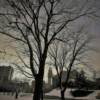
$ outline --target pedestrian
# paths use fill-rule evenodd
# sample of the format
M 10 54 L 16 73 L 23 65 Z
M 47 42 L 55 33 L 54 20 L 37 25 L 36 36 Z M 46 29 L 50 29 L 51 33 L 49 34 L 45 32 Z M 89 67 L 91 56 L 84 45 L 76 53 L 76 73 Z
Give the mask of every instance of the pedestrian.
M 15 97 L 15 99 L 18 99 L 18 90 L 16 90 Z

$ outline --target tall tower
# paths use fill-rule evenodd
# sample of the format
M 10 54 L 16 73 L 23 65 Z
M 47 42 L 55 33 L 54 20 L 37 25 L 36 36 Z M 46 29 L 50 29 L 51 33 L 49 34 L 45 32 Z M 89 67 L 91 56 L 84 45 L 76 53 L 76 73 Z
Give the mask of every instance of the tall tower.
M 52 68 L 49 68 L 48 73 L 48 83 L 51 87 L 52 83 L 52 77 L 53 79 L 52 75 L 53 76 L 52 72 Z

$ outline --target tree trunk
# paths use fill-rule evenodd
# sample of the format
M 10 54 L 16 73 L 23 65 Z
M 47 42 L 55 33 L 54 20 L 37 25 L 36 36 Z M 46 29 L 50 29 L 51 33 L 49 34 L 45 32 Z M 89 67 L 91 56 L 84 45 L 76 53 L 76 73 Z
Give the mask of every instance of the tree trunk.
M 35 88 L 34 93 L 33 100 L 43 100 L 43 79 L 44 75 L 45 63 L 47 55 L 48 46 L 47 46 L 44 51 L 44 52 L 40 61 L 40 66 L 38 75 L 35 77 Z
M 43 80 L 38 77 L 35 81 L 35 87 L 34 91 L 33 100 L 43 100 Z
M 65 100 L 65 91 L 62 90 L 61 93 L 61 100 Z

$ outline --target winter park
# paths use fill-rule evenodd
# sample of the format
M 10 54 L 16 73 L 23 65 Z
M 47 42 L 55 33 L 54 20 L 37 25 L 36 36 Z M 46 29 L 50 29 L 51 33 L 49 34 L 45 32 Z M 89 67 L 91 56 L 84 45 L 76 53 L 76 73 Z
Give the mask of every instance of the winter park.
M 0 100 L 99 100 L 100 98 L 100 39 L 100 0 L 0 0 Z

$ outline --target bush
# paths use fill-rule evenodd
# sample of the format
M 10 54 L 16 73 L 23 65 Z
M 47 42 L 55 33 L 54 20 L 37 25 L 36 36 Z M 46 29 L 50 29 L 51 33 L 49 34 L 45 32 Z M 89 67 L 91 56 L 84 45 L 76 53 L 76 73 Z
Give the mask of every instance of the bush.
M 82 97 L 87 96 L 93 92 L 93 91 L 81 90 L 73 90 L 75 91 L 71 91 L 72 96 L 77 97 Z

